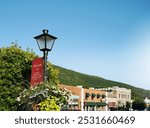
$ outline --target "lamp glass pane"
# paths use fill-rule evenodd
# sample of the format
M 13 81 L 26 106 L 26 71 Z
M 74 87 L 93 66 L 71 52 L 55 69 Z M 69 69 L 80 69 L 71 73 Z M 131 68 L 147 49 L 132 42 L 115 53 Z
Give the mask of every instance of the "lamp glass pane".
M 40 49 L 41 50 L 45 49 L 45 38 L 46 37 L 42 36 L 38 38 L 37 41 L 38 45 Z
M 55 39 L 49 36 L 46 36 L 46 40 L 47 44 L 46 45 L 46 49 L 51 50 L 52 50 L 52 49 L 54 42 Z

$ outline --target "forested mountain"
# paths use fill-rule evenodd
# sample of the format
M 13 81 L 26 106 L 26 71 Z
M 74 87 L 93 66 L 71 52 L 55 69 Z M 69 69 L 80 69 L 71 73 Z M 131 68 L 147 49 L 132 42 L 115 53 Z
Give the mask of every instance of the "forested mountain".
M 80 85 L 84 86 L 84 88 L 92 87 L 97 88 L 102 88 L 115 86 L 124 87 L 132 90 L 132 98 L 134 99 L 135 97 L 139 97 L 143 98 L 147 97 L 150 98 L 150 90 L 146 90 L 141 88 L 138 88 L 134 86 L 119 82 L 109 80 L 99 77 L 85 74 L 81 73 L 71 70 L 67 69 L 57 66 L 54 67 L 59 70 L 59 80 L 61 84 L 71 85 L 76 86 L 76 85 Z

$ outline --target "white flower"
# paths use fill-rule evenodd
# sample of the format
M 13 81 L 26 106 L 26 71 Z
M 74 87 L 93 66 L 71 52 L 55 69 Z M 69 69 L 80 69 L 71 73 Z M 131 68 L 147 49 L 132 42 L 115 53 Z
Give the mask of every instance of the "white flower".
M 17 101 L 20 101 L 20 97 L 17 97 Z

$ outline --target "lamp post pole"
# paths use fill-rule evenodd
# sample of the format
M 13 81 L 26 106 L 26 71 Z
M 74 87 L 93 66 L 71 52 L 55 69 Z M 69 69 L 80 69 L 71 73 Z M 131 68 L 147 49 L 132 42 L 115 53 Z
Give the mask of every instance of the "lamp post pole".
M 48 76 L 47 65 L 47 61 L 48 51 L 43 51 L 44 64 L 44 82 L 46 83 L 48 80 Z

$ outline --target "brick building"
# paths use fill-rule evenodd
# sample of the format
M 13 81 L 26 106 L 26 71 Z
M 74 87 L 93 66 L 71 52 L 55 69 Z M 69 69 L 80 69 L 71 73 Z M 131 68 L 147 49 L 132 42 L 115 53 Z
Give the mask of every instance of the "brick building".
M 99 111 L 108 109 L 105 107 L 107 107 L 106 100 L 106 91 L 96 89 L 92 88 L 86 89 L 88 88 L 84 88 L 81 86 L 75 86 L 61 85 L 61 83 L 59 86 L 61 89 L 65 89 L 71 92 L 71 95 L 70 100 L 68 104 L 68 108 L 69 110 L 73 110 L 90 111 Z

